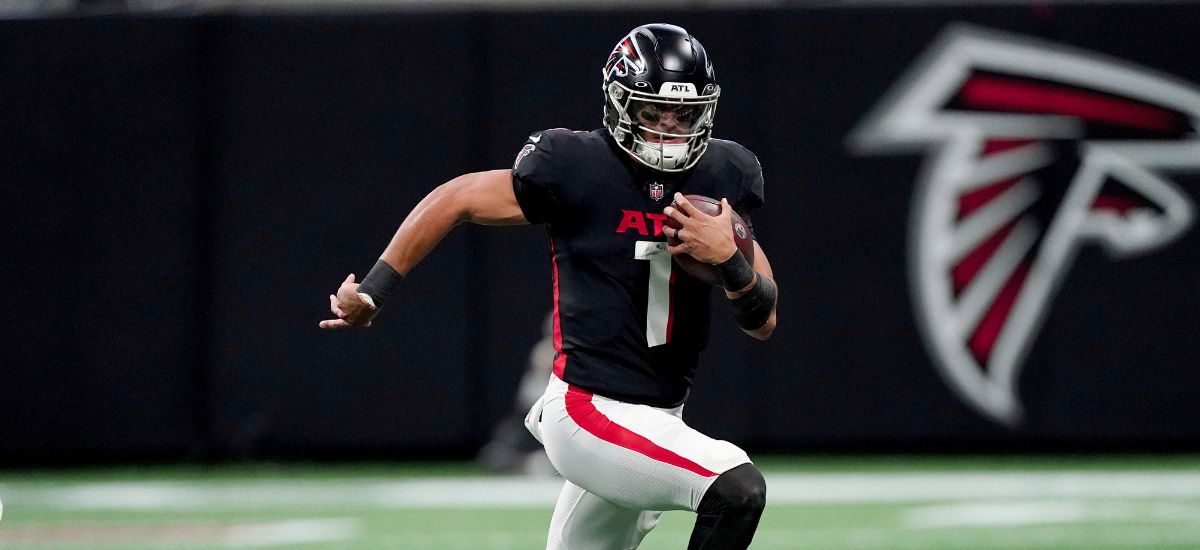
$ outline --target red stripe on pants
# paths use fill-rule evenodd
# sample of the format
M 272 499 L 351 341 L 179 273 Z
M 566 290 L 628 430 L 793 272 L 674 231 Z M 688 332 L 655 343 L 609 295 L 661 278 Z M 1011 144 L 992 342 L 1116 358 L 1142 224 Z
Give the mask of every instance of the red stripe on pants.
M 593 394 L 574 386 L 569 386 L 565 398 L 566 410 L 574 422 L 586 431 L 604 441 L 633 451 L 655 460 L 681 468 L 705 477 L 710 477 L 718 475 L 685 458 L 614 422 L 597 409 L 592 401 Z

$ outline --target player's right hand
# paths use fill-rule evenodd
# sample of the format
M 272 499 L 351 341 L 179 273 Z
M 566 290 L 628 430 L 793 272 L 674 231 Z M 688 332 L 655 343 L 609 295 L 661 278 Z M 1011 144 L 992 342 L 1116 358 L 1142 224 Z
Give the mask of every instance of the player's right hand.
M 352 272 L 342 283 L 335 294 L 330 294 L 330 311 L 337 318 L 320 321 L 319 327 L 323 329 L 342 329 L 354 327 L 369 327 L 378 311 L 374 305 L 362 299 L 358 292 L 359 284 L 355 282 L 355 276 Z
M 672 255 L 687 254 L 696 260 L 709 265 L 719 264 L 731 257 L 737 250 L 732 231 L 731 216 L 732 208 L 726 199 L 721 199 L 721 209 L 719 215 L 710 215 L 700 210 L 681 193 L 677 192 L 671 204 L 663 210 L 680 228 L 676 229 L 669 225 L 663 229 L 664 233 L 669 239 L 668 250 Z

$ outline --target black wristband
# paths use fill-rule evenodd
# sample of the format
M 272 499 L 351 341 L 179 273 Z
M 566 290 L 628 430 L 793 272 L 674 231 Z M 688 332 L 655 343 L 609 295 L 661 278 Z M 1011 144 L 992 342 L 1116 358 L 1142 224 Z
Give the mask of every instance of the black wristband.
M 742 329 L 753 330 L 760 328 L 766 324 L 774 310 L 777 299 L 777 287 L 770 279 L 760 276 L 756 285 L 743 295 L 730 300 L 736 322 Z
M 369 295 L 374 302 L 376 307 L 382 307 L 398 290 L 403 276 L 380 258 L 361 282 L 357 292 Z
M 755 273 L 753 269 L 740 250 L 735 250 L 734 254 L 729 258 L 720 264 L 716 264 L 716 269 L 724 289 L 735 292 L 745 289 L 754 281 Z

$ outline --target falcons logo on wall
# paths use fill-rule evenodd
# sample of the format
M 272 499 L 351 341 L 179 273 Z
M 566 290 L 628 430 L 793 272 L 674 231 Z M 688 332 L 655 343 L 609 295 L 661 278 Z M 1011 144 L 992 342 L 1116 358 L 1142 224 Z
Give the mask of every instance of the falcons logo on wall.
M 918 179 L 910 224 L 909 269 L 917 320 L 930 353 L 946 381 L 967 403 L 993 420 L 1012 426 L 1023 418 L 1018 386 L 1022 363 L 1081 245 L 1099 244 L 1114 258 L 1133 257 L 1170 244 L 1188 229 L 1194 217 L 1192 201 L 1171 181 L 1170 174 L 1200 171 L 1200 92 L 1195 85 L 1116 59 L 1034 39 L 959 25 L 946 31 L 849 138 L 850 147 L 861 153 L 926 153 L 926 161 Z

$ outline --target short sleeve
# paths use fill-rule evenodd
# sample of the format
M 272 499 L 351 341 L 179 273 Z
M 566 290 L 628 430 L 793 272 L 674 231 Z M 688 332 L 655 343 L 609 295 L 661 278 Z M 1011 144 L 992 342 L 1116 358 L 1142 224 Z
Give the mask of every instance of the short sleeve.
M 551 140 L 547 131 L 531 135 L 516 156 L 512 171 L 514 193 L 526 220 L 533 224 L 553 222 L 555 213 L 560 212 L 558 192 L 562 180 L 560 172 L 551 153 Z

